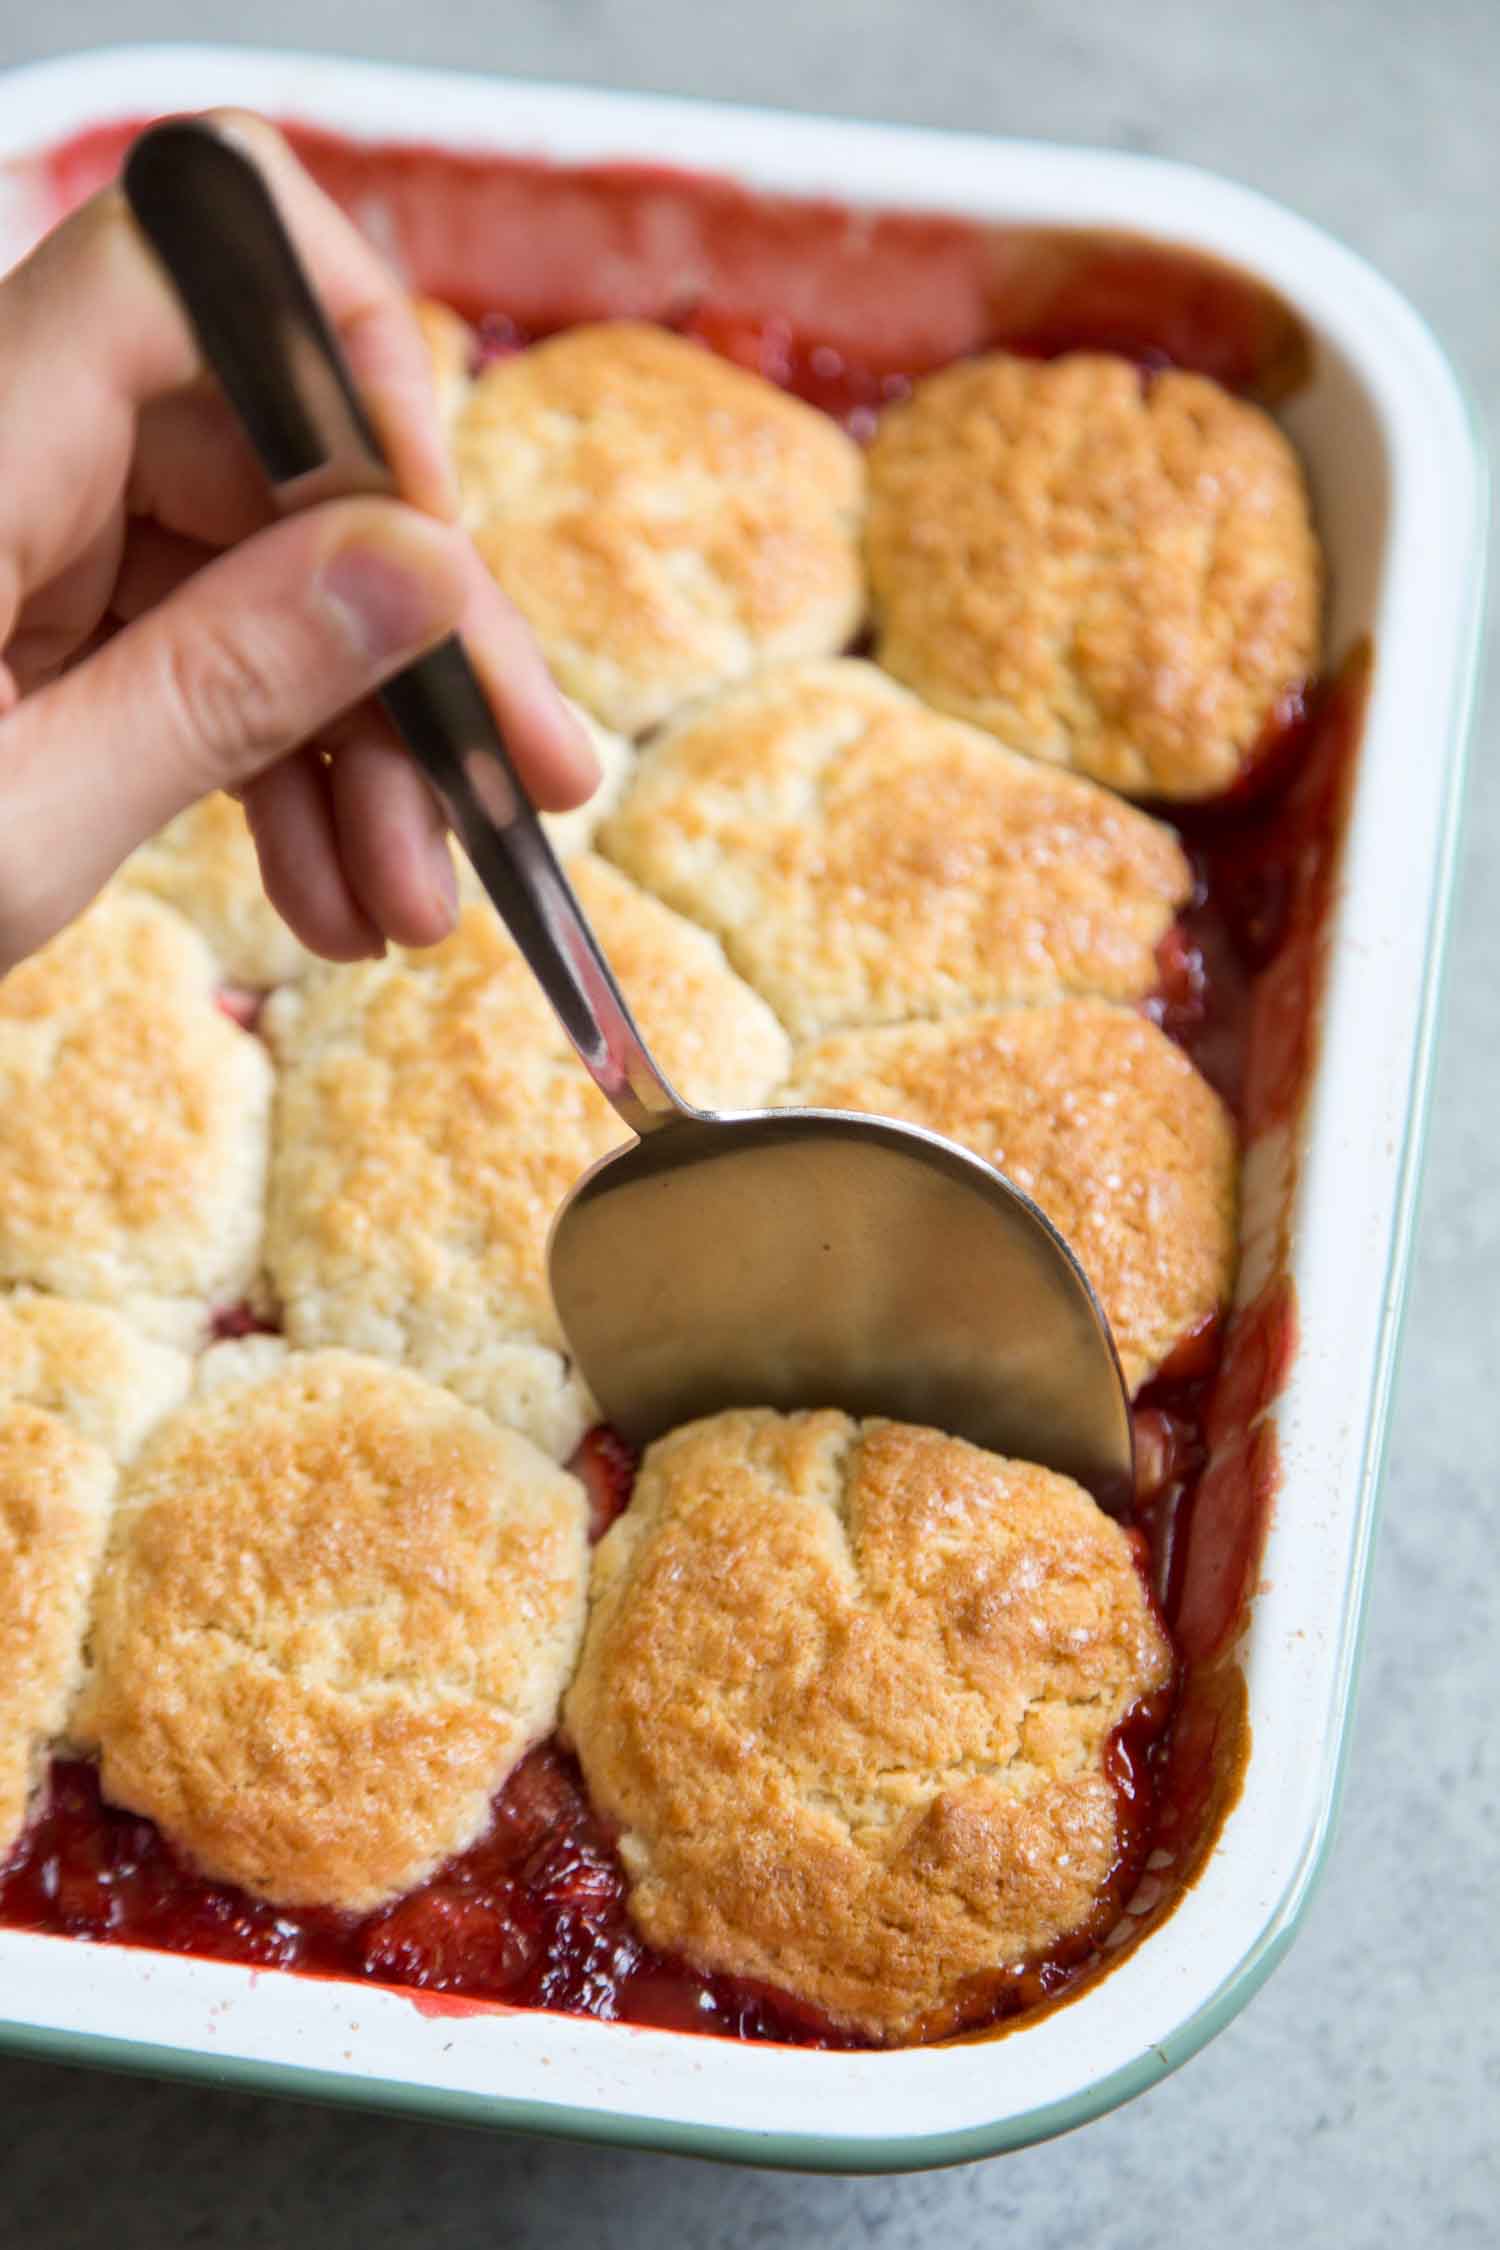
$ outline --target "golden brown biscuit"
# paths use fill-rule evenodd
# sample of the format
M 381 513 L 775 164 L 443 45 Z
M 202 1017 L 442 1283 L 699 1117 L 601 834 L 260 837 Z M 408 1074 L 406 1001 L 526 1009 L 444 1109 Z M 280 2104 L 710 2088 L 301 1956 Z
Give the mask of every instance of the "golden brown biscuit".
M 103 1545 L 118 1461 L 132 1456 L 152 1425 L 186 1396 L 192 1365 L 184 1355 L 152 1342 L 103 1307 L 21 1291 L 0 1295 L 0 1864 L 19 1835 L 47 1753 L 62 1733 L 82 1669 L 89 1594 Z
M 257 1270 L 264 1195 L 271 1071 L 263 1046 L 232 1024 L 215 1003 L 216 973 L 208 948 L 187 923 L 152 899 L 116 892 L 0 981 L 0 1284 L 30 1283 L 64 1296 L 109 1303 L 146 1328 L 180 1342 L 203 1336 L 212 1307 L 242 1300 Z
M 19 1404 L 42 1408 L 120 1461 L 137 1450 L 151 1426 L 186 1396 L 193 1370 L 185 1355 L 150 1340 L 104 1307 L 58 1299 L 24 1290 L 0 1296 L 0 1416 Z
M 99 1751 L 105 1796 L 151 1818 L 198 1869 L 280 1903 L 365 1910 L 413 1886 L 485 1828 L 493 1795 L 526 1750 L 550 1730 L 582 1630 L 587 1554 L 583 1488 L 530 1445 L 411 1373 L 337 1352 L 290 1358 L 276 1374 L 248 1386 L 217 1387 L 161 1424 L 121 1483 L 92 1632 L 92 1667 L 73 1722 L 78 1741 Z
M 871 665 L 848 661 L 772 671 L 689 712 L 644 752 L 622 805 L 600 830 L 600 847 L 637 879 L 720 936 L 733 966 L 768 1000 L 798 1038 L 835 1028 L 970 1011 L 1000 1001 L 1056 999 L 1072 992 L 1136 998 L 1156 981 L 1155 949 L 1192 887 L 1189 867 L 1171 831 L 1077 776 L 1046 772 L 973 729 L 932 712 Z
M 1172 1659 L 1122 1532 L 1069 1480 L 909 1425 L 745 1410 L 679 1428 L 648 1450 L 631 1504 L 595 1551 L 588 1634 L 564 1715 L 596 1806 L 619 1830 L 633 1919 L 649 1942 L 705 1966 L 796 1992 L 837 2021 L 887 2041 L 947 2029 L 971 1981 L 1039 1954 L 1092 1923 L 1115 1857 L 1117 1802 L 1105 1762 L 1111 1733 L 1133 1703 L 1167 1685 Z
M 545 1279 L 545 1237 L 557 1205 L 588 1164 L 629 1137 L 568 1046 L 535 980 L 490 909 L 469 907 L 454 936 L 433 951 L 324 971 L 272 999 L 265 1028 L 281 1063 L 266 1259 L 291 1338 L 299 1344 L 338 1343 L 408 1361 L 505 1420 L 520 1419 L 501 1382 L 504 1359 L 520 1346 L 562 1346 Z M 755 1104 L 785 1072 L 789 1048 L 770 1011 L 730 973 L 715 942 L 601 862 L 584 855 L 572 864 L 578 892 L 665 1071 L 689 1099 L 723 1107 Z
M 468 523 L 493 574 L 530 622 L 561 685 L 608 724 L 631 735 L 653 725 L 681 703 L 772 660 L 829 653 L 846 644 L 860 624 L 865 598 L 859 549 L 864 479 L 862 455 L 830 419 L 694 344 L 650 326 L 621 322 L 577 328 L 490 367 L 474 383 L 454 438 Z
M 1302 472 L 1290 445 L 1265 413 L 1195 374 L 1165 373 L 1144 386 L 1135 367 L 1113 356 L 1079 354 L 1043 364 L 998 354 L 948 367 L 883 416 L 870 453 L 868 555 L 882 663 L 936 705 L 985 727 L 1019 751 L 1076 769 L 1129 794 L 1187 799 L 1217 794 L 1231 783 L 1285 695 L 1309 679 L 1319 661 L 1321 565 Z
M 232 983 L 252 989 L 268 988 L 300 975 L 313 959 L 266 898 L 252 834 L 239 803 L 217 792 L 183 812 L 124 864 L 115 886 L 148 893 L 181 913 L 204 937 L 224 977 Z
M 116 1472 L 108 1455 L 53 1414 L 17 1402 L 0 1402 L 0 1865 L 21 1834 L 49 1746 L 62 1733 L 80 1674 L 90 1588 L 104 1542 Z
M 1236 1251 L 1236 1148 L 1233 1124 L 1222 1102 L 1179 1048 L 1133 1010 L 1100 1002 L 1079 1002 L 836 1035 L 799 1051 L 781 1102 L 890 1116 L 944 1134 L 988 1160 L 1037 1201 L 1075 1250 L 1103 1304 L 1131 1391 L 1148 1380 L 1181 1339 L 1217 1311 L 1229 1298 Z

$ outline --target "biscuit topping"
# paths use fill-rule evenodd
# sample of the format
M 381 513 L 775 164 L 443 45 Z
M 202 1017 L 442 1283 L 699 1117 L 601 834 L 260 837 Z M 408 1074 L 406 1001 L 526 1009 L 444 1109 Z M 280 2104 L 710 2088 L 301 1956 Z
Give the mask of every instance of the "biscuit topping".
M 911 400 L 886 412 L 870 452 L 869 560 L 882 664 L 935 704 L 988 729 L 1012 747 L 1138 796 L 1194 799 L 1227 789 L 1289 693 L 1302 687 L 1319 664 L 1321 569 L 1302 472 L 1291 446 L 1267 415 L 1200 376 L 1169 371 L 1144 386 L 1135 368 L 1112 356 L 1081 354 L 1041 363 L 998 354 L 956 364 L 920 384 Z
M 706 1967 L 784 1987 L 840 2022 L 882 2039 L 929 2035 L 959 2020 L 986 1977 L 1075 1935 L 1095 1935 L 1119 1911 L 1117 1797 L 1109 1772 L 1110 1739 L 1133 1706 L 1168 1687 L 1173 1661 L 1122 1531 L 1067 1479 L 904 1424 L 851 1422 L 841 1414 L 739 1411 L 678 1429 L 647 1451 L 632 1504 L 595 1552 L 589 1631 L 564 1716 L 596 1805 L 618 1828 L 635 1921 L 649 1942 Z
M 341 1352 L 294 1356 L 267 1378 L 217 1387 L 162 1424 L 122 1480 L 93 1629 L 93 1670 L 75 1719 L 77 1739 L 100 1754 L 104 1795 L 152 1818 L 194 1866 L 273 1901 L 365 1910 L 408 1889 L 484 1829 L 494 1793 L 527 1749 L 550 1731 L 581 1633 L 587 1562 L 583 1489 L 529 1444 L 411 1374 Z
M 865 467 L 856 446 L 824 416 L 700 347 L 655 327 L 619 322 L 579 328 L 490 366 L 477 382 L 456 424 L 455 447 L 468 521 L 492 573 L 531 623 L 562 686 L 607 724 L 631 735 L 655 724 L 681 703 L 773 660 L 834 652 L 853 637 L 865 608 L 860 552 Z
M 794 1036 L 1081 993 L 1133 999 L 1155 982 L 1154 950 L 1192 886 L 1188 864 L 1171 830 L 1076 776 L 1046 772 L 974 729 L 931 711 L 872 666 L 850 661 L 781 668 L 695 709 L 643 751 L 632 788 L 601 832 L 601 848 L 661 897 L 716 932 L 736 969 L 769 1000 Z
M 207 1333 L 211 1307 L 245 1297 L 257 1269 L 264 1196 L 271 1067 L 265 1053 L 215 1006 L 216 967 L 201 937 L 153 899 L 110 895 L 0 982 L 0 1284 L 30 1283 L 61 1295 L 106 1302 L 171 1340 L 196 1341 Z
M 62 1732 L 80 1673 L 90 1589 L 103 1545 L 116 1472 L 108 1454 L 48 1411 L 0 1399 L 0 1865 L 20 1836 L 49 1748 Z

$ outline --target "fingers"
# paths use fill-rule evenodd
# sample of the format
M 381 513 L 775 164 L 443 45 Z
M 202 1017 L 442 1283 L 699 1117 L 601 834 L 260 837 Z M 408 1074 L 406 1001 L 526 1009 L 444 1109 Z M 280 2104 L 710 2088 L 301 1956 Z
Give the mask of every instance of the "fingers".
M 267 481 L 232 407 L 208 377 L 192 385 L 146 403 L 139 412 L 125 503 L 129 516 L 150 519 L 171 532 L 218 549 L 236 543 L 275 519 Z
M 350 959 L 382 950 L 386 939 L 416 948 L 435 945 L 450 932 L 457 912 L 457 887 L 444 814 L 427 784 L 376 708 L 369 706 L 324 732 L 316 751 L 274 767 L 242 792 L 268 896 L 302 943 L 333 959 Z M 307 773 L 315 774 L 318 800 L 314 805 Z
M 240 789 L 261 854 L 264 881 L 278 909 L 304 943 L 331 958 L 348 959 L 370 951 L 381 937 L 414 947 L 438 943 L 452 926 L 456 897 L 445 820 L 437 801 L 377 707 L 368 704 L 319 731 L 315 746 L 325 757 L 281 781 L 279 766 Z M 547 807 L 580 801 L 598 783 L 595 762 L 577 723 L 560 700 L 515 612 L 483 582 L 475 591 L 464 556 L 464 623 L 491 682 L 517 765 L 533 794 Z M 214 559 L 212 551 L 147 524 L 133 525 L 114 591 L 113 614 L 128 622 L 143 616 Z M 318 802 L 311 810 L 310 785 L 316 772 Z M 291 832 L 305 818 L 305 833 Z
M 488 697 L 523 782 L 541 810 L 566 810 L 584 802 L 599 785 L 601 771 L 585 730 L 562 699 L 528 626 L 489 576 L 476 551 L 465 542 L 466 599 L 460 628 L 468 653 Z
M 98 629 L 109 608 L 119 566 L 124 525 L 116 513 L 53 580 L 23 605 L 3 654 L 21 694 L 30 693 L 65 667 Z
M 223 403 L 205 382 L 186 322 L 116 191 L 85 207 L 0 286 L 0 384 L 10 424 L 34 436 L 0 482 L 0 769 L 8 816 L 0 842 L 0 969 L 80 909 L 129 850 L 195 797 L 216 786 L 248 790 L 272 894 L 311 945 L 336 957 L 370 950 L 384 931 L 410 944 L 436 940 L 452 920 L 452 875 L 435 802 L 380 726 L 363 719 L 338 731 L 332 772 L 311 756 L 292 760 L 285 778 L 259 778 L 458 624 L 529 789 L 550 810 L 580 803 L 598 783 L 597 764 L 530 637 L 465 540 L 392 503 L 342 502 L 270 529 L 259 474 Z M 432 516 L 457 513 L 426 349 L 402 291 L 379 259 L 259 119 L 221 112 L 214 121 L 257 161 L 331 315 L 404 493 Z M 110 609 L 126 626 L 82 664 L 29 695 L 98 622 L 109 556 L 120 559 Z M 121 500 L 156 523 L 131 523 L 121 555 Z M 108 338 L 108 352 L 78 350 L 79 335 Z M 11 646 L 18 618 L 30 638 Z
M 381 953 L 387 938 L 416 947 L 439 943 L 452 927 L 457 905 L 456 885 L 441 812 L 414 766 L 393 741 L 380 739 L 378 712 L 360 714 L 361 736 L 349 732 L 329 757 L 325 743 L 271 769 L 241 792 L 259 857 L 265 890 L 282 917 L 305 945 L 331 959 L 349 960 Z
M 456 566 L 464 581 L 460 631 L 493 705 L 522 778 L 537 803 L 545 810 L 566 809 L 584 801 L 598 785 L 600 770 L 586 732 L 562 698 L 523 619 L 494 584 L 467 542 L 455 540 Z M 136 620 L 214 558 L 212 549 L 147 523 L 131 525 L 110 605 L 115 616 L 126 622 Z M 360 735 L 390 737 L 383 721 L 373 717 L 359 726 Z M 323 747 L 338 747 L 331 737 Z
M 396 503 L 361 500 L 334 503 L 271 528 L 207 566 L 81 665 L 18 704 L 0 725 L 0 783 L 7 811 L 0 837 L 0 968 L 29 950 L 80 909 L 132 848 L 196 798 L 213 789 L 242 786 L 365 698 L 392 673 L 453 629 L 471 596 L 468 549 L 454 532 Z
M 437 944 L 451 929 L 457 909 L 457 889 L 444 815 L 433 793 L 412 760 L 371 713 L 334 748 L 329 771 L 339 851 L 345 875 L 366 916 L 384 935 L 406 946 Z
M 370 925 L 395 942 L 420 946 L 438 943 L 451 926 L 453 910 L 452 860 L 442 810 L 378 708 L 371 704 L 321 730 L 315 746 L 327 755 L 334 838 L 345 878 Z M 483 573 L 476 584 L 465 549 L 463 630 L 495 704 L 516 764 L 530 792 L 546 810 L 582 802 L 598 784 L 598 765 L 585 732 L 562 701 L 522 620 Z M 128 622 L 142 615 L 213 559 L 212 551 L 147 524 L 133 525 L 116 584 L 113 613 Z M 303 798 L 279 790 L 269 775 L 255 786 L 256 828 L 275 844 L 282 915 L 313 950 L 328 951 L 310 932 L 323 911 L 322 894 L 304 912 L 293 900 L 296 880 L 285 871 L 308 865 L 305 856 L 280 848 L 280 828 Z
M 75 213 L 0 284 L 0 390 L 9 430 L 25 430 L 28 442 L 11 450 L 0 486 L 0 648 L 5 644 L 22 601 L 57 575 L 101 530 L 118 504 L 136 461 L 137 417 L 153 403 L 189 388 L 201 374 L 200 357 L 174 294 L 133 222 L 119 190 L 110 188 Z M 400 285 L 357 231 L 303 172 L 272 128 L 238 113 L 222 113 L 214 120 L 258 162 L 345 345 L 404 494 L 421 510 L 449 518 L 457 511 L 425 349 Z M 193 458 L 185 451 L 167 461 L 148 421 L 146 452 L 136 471 L 145 488 L 166 496 L 168 525 L 194 537 L 218 539 L 217 519 L 205 523 L 177 502 L 192 498 Z M 248 494 L 244 464 L 222 454 L 216 437 L 209 481 L 222 488 L 215 502 L 241 535 Z M 198 409 L 177 410 L 190 421 Z
M 384 949 L 384 937 L 359 904 L 341 863 L 329 773 L 318 752 L 308 749 L 286 758 L 251 782 L 240 794 L 257 850 L 266 895 L 297 937 L 313 951 L 335 962 L 378 956 Z
M 24 692 L 72 660 L 107 612 L 128 622 L 218 551 L 274 521 L 267 485 L 226 401 L 200 387 L 150 403 L 139 418 L 137 450 L 123 509 L 117 504 L 47 583 L 32 588 L 14 616 L 6 656 Z
M 129 525 L 109 603 L 112 614 L 122 623 L 132 623 L 165 600 L 196 573 L 218 559 L 218 549 L 144 521 Z
M 0 495 L 0 553 L 10 566 L 11 607 L 0 603 L 0 646 L 9 639 L 18 607 L 72 563 L 119 513 L 135 453 L 138 410 L 152 399 L 179 390 L 199 372 L 196 352 L 175 302 L 131 224 L 117 191 L 105 191 L 71 218 L 0 284 L 0 390 L 9 430 L 26 432 L 26 442 L 11 449 Z
M 453 927 L 458 901 L 451 846 L 442 807 L 379 709 L 370 705 L 325 729 L 319 737 L 321 800 L 311 820 L 307 783 L 300 773 L 283 783 L 283 767 L 273 768 L 242 793 L 260 855 L 266 891 L 296 934 L 312 949 L 339 960 L 378 950 L 383 940 L 421 948 L 439 943 Z M 578 802 L 597 782 L 597 768 L 585 741 L 586 772 L 574 743 L 576 723 L 563 705 L 562 762 L 550 734 L 557 695 L 544 673 L 535 703 L 542 725 L 526 703 L 533 686 L 526 682 L 508 696 L 514 716 L 505 723 L 512 754 L 533 792 L 549 805 Z M 486 636 L 491 666 L 504 666 L 506 651 Z

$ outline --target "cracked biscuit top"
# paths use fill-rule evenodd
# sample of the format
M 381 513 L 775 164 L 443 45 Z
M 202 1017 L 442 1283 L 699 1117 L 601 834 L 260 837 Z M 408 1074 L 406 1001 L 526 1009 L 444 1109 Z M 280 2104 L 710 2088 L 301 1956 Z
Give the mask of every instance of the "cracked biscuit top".
M 1265 413 L 1200 376 L 1169 371 L 1147 381 L 1124 359 L 1084 353 L 1039 363 L 1000 354 L 959 363 L 931 377 L 883 416 L 871 450 L 867 549 L 881 663 L 933 703 L 986 728 L 1014 748 L 1139 796 L 1186 799 L 1215 795 L 1231 785 L 1288 695 L 1306 684 L 1319 662 L 1321 564 L 1303 476 L 1292 447 Z
M 1116 1860 L 1118 1799 L 1107 1766 L 1110 1736 L 1130 1707 L 1168 1685 L 1173 1661 L 1122 1531 L 1070 1480 L 910 1425 L 745 1409 L 680 1428 L 648 1450 L 632 1502 L 596 1550 L 584 1652 L 563 1712 L 595 1805 L 618 1830 L 633 1919 L 649 1942 L 700 1965 L 790 1990 L 842 2024 L 889 2041 L 951 2029 L 985 1976 L 1092 1927 Z
M 265 1025 L 280 1064 L 267 1260 L 291 1340 L 300 1344 L 338 1343 L 408 1361 L 551 1445 L 550 1437 L 514 1412 L 498 1369 L 521 1348 L 547 1347 L 555 1366 L 562 1341 L 545 1280 L 546 1235 L 557 1206 L 587 1166 L 630 1136 L 578 1061 L 531 972 L 489 906 L 465 908 L 454 935 L 431 951 L 320 971 L 270 1002 Z M 574 884 L 655 1054 L 687 1099 L 714 1107 L 754 1106 L 785 1073 L 790 1050 L 773 1014 L 730 970 L 717 943 L 602 862 L 585 855 L 572 862 Z M 568 1451 L 585 1426 L 581 1412 L 556 1450 Z
M 1190 866 L 1169 829 L 1078 776 L 1043 770 L 977 730 L 932 711 L 873 666 L 850 660 L 779 668 L 695 708 L 646 748 L 620 807 L 600 829 L 600 847 L 634 877 L 720 936 L 732 965 L 770 1002 L 794 1036 L 1088 992 L 1124 1000 L 1145 994 L 1156 980 L 1155 950 L 1191 889 Z
M 1178 1047 L 1134 1009 L 1076 1000 L 1050 1008 L 1023 1009 L 831 1036 L 798 1051 L 781 1102 L 888 1116 L 938 1132 L 984 1157 L 1037 1202 L 1073 1248 L 1101 1300 L 1132 1392 L 1149 1379 L 1177 1345 L 1223 1306 L 1232 1286 L 1237 1240 L 1235 1133 L 1226 1107 Z
M 215 1308 L 244 1298 L 258 1269 L 272 1070 L 262 1046 L 235 1026 L 216 1004 L 216 971 L 205 942 L 181 918 L 152 899 L 115 892 L 0 981 L 0 1285 L 29 1283 L 60 1295 L 104 1302 L 171 1341 L 199 1341 Z
M 0 1394 L 0 1867 L 20 1836 L 49 1752 L 62 1733 L 81 1672 L 90 1590 L 104 1543 L 116 1471 L 108 1453 L 51 1412 Z
M 650 326 L 619 322 L 577 328 L 492 365 L 478 377 L 458 418 L 454 442 L 467 519 L 489 568 L 532 626 L 560 684 L 606 723 L 628 734 L 640 733 L 685 701 L 773 660 L 835 652 L 855 634 L 866 606 L 860 549 L 865 467 L 857 447 L 828 418 L 695 344 Z
M 47 1757 L 62 1737 L 82 1672 L 90 1595 L 105 1540 L 118 1463 L 134 1454 L 156 1421 L 179 1404 L 188 1391 L 192 1365 L 185 1355 L 148 1339 L 106 1308 L 22 1291 L 0 1294 L 0 1865 L 20 1835 Z
M 278 1903 L 365 1910 L 412 1887 L 485 1828 L 493 1795 L 525 1751 L 550 1731 L 582 1630 L 587 1559 L 583 1487 L 528 1443 L 413 1374 L 341 1352 L 292 1355 L 265 1377 L 259 1354 L 247 1353 L 248 1383 L 225 1380 L 163 1422 L 121 1480 L 92 1633 L 92 1667 L 73 1723 L 78 1742 L 99 1752 L 104 1796 L 152 1819 L 196 1869 Z
M 22 1290 L 0 1295 L 0 1415 L 15 1404 L 42 1408 L 120 1461 L 134 1453 L 156 1420 L 187 1396 L 193 1364 L 184 1354 L 150 1339 L 107 1308 Z

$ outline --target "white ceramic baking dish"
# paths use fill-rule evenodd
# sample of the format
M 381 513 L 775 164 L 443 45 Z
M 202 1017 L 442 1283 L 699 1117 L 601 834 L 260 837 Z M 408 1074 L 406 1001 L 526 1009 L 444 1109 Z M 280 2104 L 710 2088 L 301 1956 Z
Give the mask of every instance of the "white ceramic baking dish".
M 1251 1153 L 1248 1235 L 1289 1233 L 1301 1346 L 1274 1409 L 1284 1474 L 1243 1649 L 1253 1744 L 1242 1796 L 1200 1878 L 1165 1925 L 1073 2003 L 1002 2039 L 907 2052 L 832 2054 L 681 2036 L 538 2013 L 429 2006 L 388 1990 L 0 1930 L 0 2044 L 69 2061 L 166 2072 L 484 2124 L 804 2168 L 891 2171 L 979 2157 L 1061 2132 L 1136 2094 L 1190 2056 L 1243 2006 L 1287 1946 L 1323 1858 L 1338 1796 L 1416 1187 L 1476 642 L 1483 546 L 1483 478 L 1475 432 L 1450 368 L 1420 319 L 1373 271 L 1314 227 L 1247 190 L 1193 170 L 1128 156 L 272 54 L 179 48 L 114 51 L 28 67 L 0 80 L 0 268 L 17 256 L 48 217 L 40 170 L 27 156 L 94 123 L 231 101 L 354 136 L 574 159 L 633 158 L 730 174 L 761 188 L 1003 221 L 1124 228 L 1207 250 L 1263 278 L 1303 316 L 1315 342 L 1315 371 L 1284 417 L 1308 460 L 1332 576 L 1331 653 L 1371 633 L 1377 657 L 1337 904 L 1317 1070 L 1304 1111 L 1299 1164 L 1275 1135 Z

